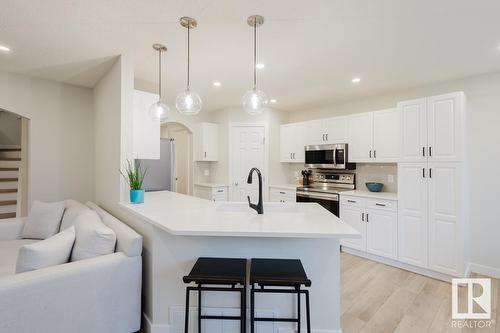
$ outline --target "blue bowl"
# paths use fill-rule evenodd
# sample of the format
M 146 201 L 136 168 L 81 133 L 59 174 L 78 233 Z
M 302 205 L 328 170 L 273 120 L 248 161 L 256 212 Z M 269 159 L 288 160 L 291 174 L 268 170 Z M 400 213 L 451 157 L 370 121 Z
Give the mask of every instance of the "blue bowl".
M 365 183 L 366 186 L 370 192 L 380 192 L 382 190 L 383 186 L 383 184 L 382 183 L 372 182 L 369 182 Z

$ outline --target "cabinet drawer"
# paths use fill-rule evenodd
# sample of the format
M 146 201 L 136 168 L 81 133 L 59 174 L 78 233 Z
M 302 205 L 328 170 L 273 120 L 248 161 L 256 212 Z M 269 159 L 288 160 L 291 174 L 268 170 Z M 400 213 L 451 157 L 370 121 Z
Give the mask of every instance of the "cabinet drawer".
M 351 207 L 364 207 L 365 205 L 365 199 L 359 197 L 343 196 L 341 194 L 341 204 L 344 205 Z
M 223 195 L 225 196 L 227 192 L 227 188 L 225 187 L 218 187 L 216 188 L 212 188 L 212 194 L 215 195 Z
M 294 190 L 289 190 L 272 188 L 269 193 L 273 196 L 280 196 L 295 197 L 296 195 L 296 191 Z
M 366 199 L 366 208 L 371 209 L 381 209 L 391 211 L 397 211 L 397 201 L 380 199 Z

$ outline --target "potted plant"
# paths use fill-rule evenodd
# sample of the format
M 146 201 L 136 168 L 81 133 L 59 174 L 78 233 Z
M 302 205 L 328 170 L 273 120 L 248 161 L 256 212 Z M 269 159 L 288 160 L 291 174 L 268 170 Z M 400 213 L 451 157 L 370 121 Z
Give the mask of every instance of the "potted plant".
M 130 202 L 135 204 L 144 203 L 144 190 L 142 187 L 145 175 L 147 170 L 142 173 L 140 162 L 136 162 L 134 165 L 130 160 L 127 160 L 126 170 L 124 174 L 120 169 L 120 172 L 128 184 L 130 188 Z

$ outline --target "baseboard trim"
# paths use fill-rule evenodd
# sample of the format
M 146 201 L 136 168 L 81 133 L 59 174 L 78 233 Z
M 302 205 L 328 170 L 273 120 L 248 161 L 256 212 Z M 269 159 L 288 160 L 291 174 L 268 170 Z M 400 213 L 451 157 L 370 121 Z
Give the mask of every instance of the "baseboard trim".
M 144 314 L 143 312 L 143 319 L 144 323 L 143 328 L 143 333 L 169 333 L 170 331 L 170 325 L 166 324 L 153 324 L 150 319 L 145 312 Z
M 342 247 L 342 252 L 344 252 L 361 257 L 395 267 L 405 270 L 409 271 L 447 282 L 451 282 L 452 279 L 456 277 L 445 274 L 427 269 L 423 268 L 400 262 L 396 260 L 391 259 L 382 257 L 361 251 L 343 246 Z
M 483 265 L 474 263 L 470 263 L 469 262 L 468 267 L 469 274 L 473 272 L 474 273 L 476 273 L 494 278 L 500 279 L 500 268 L 497 268 Z

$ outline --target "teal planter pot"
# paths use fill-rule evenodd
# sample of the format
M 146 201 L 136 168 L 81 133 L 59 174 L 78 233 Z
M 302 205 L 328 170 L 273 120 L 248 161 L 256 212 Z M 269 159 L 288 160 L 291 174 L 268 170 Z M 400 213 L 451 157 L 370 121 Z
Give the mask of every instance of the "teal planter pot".
M 134 204 L 140 204 L 144 202 L 144 195 L 145 191 L 144 189 L 136 190 L 132 190 L 131 188 L 130 193 L 130 202 Z

